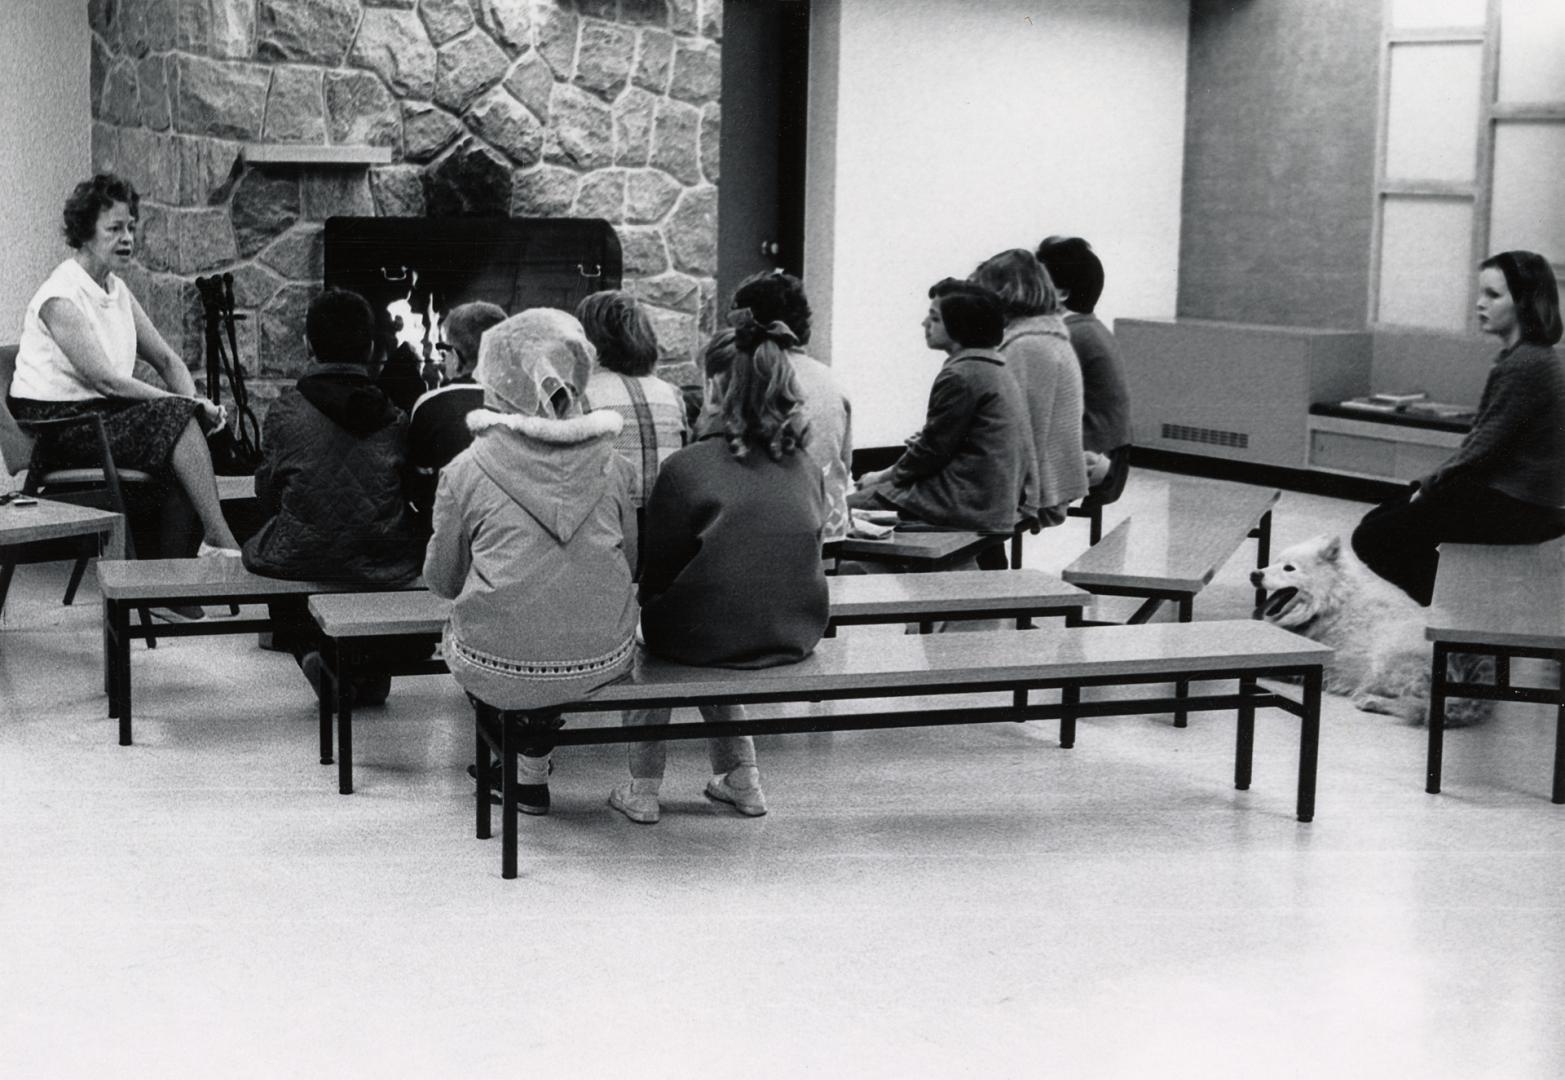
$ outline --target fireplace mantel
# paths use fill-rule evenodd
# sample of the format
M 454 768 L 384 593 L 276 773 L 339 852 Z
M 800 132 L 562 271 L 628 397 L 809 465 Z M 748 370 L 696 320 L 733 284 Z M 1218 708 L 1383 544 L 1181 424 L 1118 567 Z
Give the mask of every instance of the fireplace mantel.
M 332 145 L 261 143 L 246 146 L 241 153 L 246 162 L 254 164 L 292 164 L 319 167 L 363 167 L 388 164 L 393 160 L 392 148 L 385 146 L 367 145 Z

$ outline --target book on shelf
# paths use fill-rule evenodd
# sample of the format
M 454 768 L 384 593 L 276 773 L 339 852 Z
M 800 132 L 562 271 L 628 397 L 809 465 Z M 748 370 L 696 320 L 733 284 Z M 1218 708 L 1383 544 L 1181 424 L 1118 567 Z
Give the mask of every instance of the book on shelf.
M 1405 412 L 1410 415 L 1443 420 L 1470 421 L 1475 417 L 1476 411 L 1473 407 L 1462 405 L 1422 401 L 1412 403 L 1406 407 Z
M 1398 411 L 1398 406 L 1394 404 L 1378 402 L 1369 397 L 1358 397 L 1345 400 L 1339 403 L 1340 407 L 1350 409 L 1365 411 L 1385 413 L 1393 413 Z
M 1367 400 L 1377 405 L 1389 405 L 1393 407 L 1404 406 L 1427 399 L 1427 393 L 1420 391 L 1390 391 L 1369 394 Z

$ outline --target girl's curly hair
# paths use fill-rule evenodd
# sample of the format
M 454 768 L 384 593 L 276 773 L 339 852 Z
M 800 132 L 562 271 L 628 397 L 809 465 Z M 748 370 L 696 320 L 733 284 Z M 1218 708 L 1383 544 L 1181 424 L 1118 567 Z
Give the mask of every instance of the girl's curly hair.
M 760 323 L 744 308 L 734 314 L 736 355 L 728 374 L 727 387 L 721 410 L 722 429 L 731 453 L 741 460 L 753 449 L 763 450 L 774 462 L 807 447 L 810 432 L 803 408 L 803 398 L 787 351 L 798 343 L 796 337 L 784 322 Z

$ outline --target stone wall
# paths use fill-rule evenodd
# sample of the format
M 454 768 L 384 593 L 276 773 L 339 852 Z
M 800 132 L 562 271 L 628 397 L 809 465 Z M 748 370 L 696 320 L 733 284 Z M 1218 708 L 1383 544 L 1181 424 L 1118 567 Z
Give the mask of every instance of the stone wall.
M 323 222 L 331 215 L 593 217 L 612 222 L 623 244 L 626 287 L 650 304 L 665 357 L 664 376 L 688 383 L 701 338 L 715 326 L 721 0 L 90 0 L 93 167 L 126 174 L 142 194 L 138 264 L 129 281 L 159 327 L 200 376 L 204 349 L 195 277 L 232 271 L 242 312 L 240 354 L 264 400 L 304 366 L 303 310 L 321 284 Z M 246 164 L 244 149 L 256 143 L 369 144 L 391 148 L 391 165 L 346 168 Z

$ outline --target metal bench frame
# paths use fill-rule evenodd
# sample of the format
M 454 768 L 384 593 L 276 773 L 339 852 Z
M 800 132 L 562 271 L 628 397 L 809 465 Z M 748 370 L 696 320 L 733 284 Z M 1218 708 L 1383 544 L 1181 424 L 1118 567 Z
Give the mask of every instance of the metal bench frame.
M 548 737 L 555 746 L 590 745 L 707 738 L 716 736 L 808 733 L 1060 719 L 1060 747 L 1073 747 L 1076 719 L 1167 712 L 1236 710 L 1238 718 L 1235 751 L 1234 786 L 1247 791 L 1251 782 L 1255 710 L 1271 706 L 1301 719 L 1296 814 L 1298 822 L 1309 823 L 1314 815 L 1322 675 L 1322 665 L 1290 665 L 1177 672 L 1183 679 L 1238 680 L 1238 692 L 1179 697 L 1082 702 L 1079 693 L 1085 687 L 1173 681 L 1176 672 L 1021 679 L 966 679 L 930 683 L 892 691 L 883 687 L 725 694 L 719 698 L 695 694 L 675 701 L 666 696 L 596 702 L 590 698 L 565 706 L 564 712 L 615 711 L 641 707 L 681 707 L 707 703 L 750 704 L 1014 691 L 1012 705 L 908 711 L 899 709 L 835 715 L 815 715 L 659 725 L 550 729 Z M 502 878 L 514 879 L 518 872 L 517 756 L 529 733 L 528 713 L 500 711 L 501 745 L 491 747 L 475 717 L 475 757 L 479 774 L 475 792 L 476 835 L 480 840 L 492 837 L 489 748 L 501 757 L 502 827 Z M 1299 701 L 1256 685 L 1259 677 L 1300 680 L 1303 690 Z M 1059 689 L 1062 698 L 1058 704 L 1021 704 L 1030 690 Z
M 394 676 L 442 674 L 449 670 L 444 660 L 437 657 L 415 661 L 384 662 L 377 647 L 391 640 L 428 642 L 432 647 L 440 641 L 440 634 L 334 636 L 323 631 L 321 644 L 322 674 L 318 698 L 321 764 L 333 764 L 333 716 L 336 722 L 336 754 L 339 794 L 353 794 L 353 705 L 350 689 L 354 677 L 370 674 Z M 978 604 L 965 610 L 939 611 L 938 618 L 944 621 L 981 620 L 1003 617 L 1029 623 L 1033 617 L 1063 617 L 1066 627 L 1082 626 L 1080 605 L 1055 600 L 1022 606 L 986 607 Z M 934 624 L 920 619 L 915 611 L 831 617 L 825 636 L 833 637 L 838 627 L 850 625 L 880 625 L 917 621 L 922 633 L 930 633 Z M 1018 690 L 1015 705 L 1025 706 L 1025 690 Z
M 1533 646 L 1506 644 L 1478 644 L 1435 639 L 1433 649 L 1426 771 L 1426 793 L 1440 793 L 1443 758 L 1445 701 L 1449 696 L 1496 701 L 1513 701 L 1554 706 L 1557 711 L 1557 721 L 1551 799 L 1552 803 L 1565 805 L 1565 651 Z M 1534 658 L 1555 661 L 1559 666 L 1559 680 L 1555 689 L 1515 686 L 1510 682 L 1510 662 L 1511 658 Z M 1488 655 L 1495 658 L 1495 684 L 1487 684 L 1453 681 L 1449 678 L 1449 659 L 1458 654 Z

